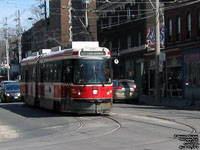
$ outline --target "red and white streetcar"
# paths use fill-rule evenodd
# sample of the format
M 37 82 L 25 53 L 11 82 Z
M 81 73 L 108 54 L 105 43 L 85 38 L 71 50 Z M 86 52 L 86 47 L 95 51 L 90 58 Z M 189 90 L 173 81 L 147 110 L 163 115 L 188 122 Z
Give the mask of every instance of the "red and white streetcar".
M 26 104 L 47 109 L 52 110 L 63 112 L 81 113 L 85 114 L 89 113 L 96 114 L 100 113 L 101 114 L 110 112 L 112 106 L 113 94 L 113 88 L 111 80 L 111 63 L 110 59 L 111 57 L 110 52 L 107 48 L 99 47 L 98 42 L 72 42 L 72 47 L 68 49 L 53 51 L 53 52 L 48 49 L 44 49 L 40 55 L 32 56 L 26 58 L 22 60 L 21 65 L 22 69 L 21 70 L 22 79 L 21 77 L 21 95 L 22 99 Z

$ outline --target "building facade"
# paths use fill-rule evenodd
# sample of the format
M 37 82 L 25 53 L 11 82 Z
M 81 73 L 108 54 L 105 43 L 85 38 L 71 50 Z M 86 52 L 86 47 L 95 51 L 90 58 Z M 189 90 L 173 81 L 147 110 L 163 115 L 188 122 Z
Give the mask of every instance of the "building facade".
M 39 51 L 41 49 L 50 48 L 58 46 L 65 47 L 72 41 L 96 41 L 97 39 L 96 15 L 95 11 L 89 11 L 96 9 L 96 2 L 92 1 L 85 2 L 81 0 L 72 1 L 74 0 L 54 0 L 49 2 L 49 17 L 41 20 L 32 25 L 34 26 L 26 32 L 23 33 L 22 39 L 24 40 L 23 45 L 22 54 L 24 57 L 28 55 L 26 53 Z M 27 47 L 31 49 L 27 51 Z M 31 44 L 28 46 L 29 42 Z M 31 39 L 27 37 L 31 37 Z
M 171 89 L 180 88 L 182 92 L 181 96 L 187 99 L 196 100 L 200 100 L 200 2 L 194 0 L 194 1 L 185 0 L 176 5 L 176 7 L 169 9 L 165 11 L 166 25 L 167 28 L 166 33 L 166 42 L 167 44 L 166 51 L 174 51 L 174 55 L 171 58 L 171 62 L 167 59 L 167 63 L 168 65 L 168 60 L 171 64 L 175 63 L 177 64 L 171 70 L 172 77 L 173 77 L 177 85 Z M 165 7 L 171 7 L 169 4 Z M 170 72 L 169 70 L 168 68 L 168 72 Z M 169 74 L 168 77 L 169 79 Z
M 200 3 L 197 1 L 193 1 L 185 0 L 183 1 L 178 1 L 175 3 L 167 3 L 164 5 L 165 11 L 164 10 L 165 30 L 165 48 L 161 49 L 161 53 L 165 56 L 165 60 L 163 61 L 162 68 L 160 72 L 160 81 L 162 88 L 162 96 L 173 97 L 177 97 L 189 99 L 194 100 L 199 100 L 200 98 L 200 65 L 199 57 L 200 51 Z M 154 67 L 155 63 L 154 58 L 154 53 L 149 51 L 146 55 L 146 61 L 148 65 L 148 94 L 153 96 L 155 82 L 153 77 L 155 74 Z
M 109 48 L 111 52 L 113 59 L 118 58 L 120 63 L 116 65 L 113 63 L 114 73 L 114 79 L 124 78 L 131 79 L 135 80 L 139 88 L 141 93 L 145 93 L 148 94 L 148 72 L 147 70 L 148 62 L 146 62 L 146 58 L 147 48 L 156 49 L 154 48 L 155 42 L 155 34 L 154 32 L 152 37 L 150 34 L 152 45 L 148 44 L 147 41 L 148 31 L 152 31 L 155 32 L 155 10 L 151 3 L 143 0 L 127 1 L 117 1 L 111 0 L 105 4 L 105 1 L 97 1 L 97 13 L 99 18 L 98 21 L 98 41 L 100 41 L 100 45 Z M 162 19 L 160 20 L 162 28 L 164 26 L 164 22 L 163 15 L 162 13 Z
M 74 0 L 55 0 L 50 2 L 50 12 L 49 21 L 50 19 L 49 30 L 50 40 L 56 43 L 61 46 L 67 46 L 67 44 L 73 41 L 95 41 L 97 40 L 96 17 L 96 13 L 93 11 L 89 11 L 91 10 L 95 10 L 96 8 L 96 3 L 93 1 L 89 2 L 80 0 L 72 1 Z M 57 45 L 55 44 L 50 47 Z

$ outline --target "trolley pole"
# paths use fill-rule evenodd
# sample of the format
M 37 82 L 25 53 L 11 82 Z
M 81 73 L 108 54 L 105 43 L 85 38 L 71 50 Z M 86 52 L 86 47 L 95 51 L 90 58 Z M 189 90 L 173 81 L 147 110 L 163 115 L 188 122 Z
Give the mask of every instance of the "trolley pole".
M 9 63 L 9 48 L 8 35 L 8 25 L 7 16 L 6 19 L 6 25 L 5 23 L 6 31 L 5 39 L 6 45 L 6 53 L 7 67 L 7 75 L 9 81 L 10 79 L 10 73 L 9 66 L 10 68 Z
M 155 61 L 155 103 L 158 104 L 161 102 L 161 94 L 160 77 L 159 64 L 160 60 L 159 62 L 160 48 L 160 30 L 159 15 L 159 0 L 156 0 L 156 18 L 155 22 L 156 28 L 155 26 L 156 30 L 155 32 L 156 34 L 156 46 Z

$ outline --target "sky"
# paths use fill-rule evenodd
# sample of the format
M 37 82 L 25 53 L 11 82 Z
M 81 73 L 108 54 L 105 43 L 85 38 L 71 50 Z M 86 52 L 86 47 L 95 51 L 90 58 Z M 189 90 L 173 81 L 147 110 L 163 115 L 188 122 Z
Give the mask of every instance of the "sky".
M 23 31 L 29 29 L 32 25 L 32 21 L 28 20 L 29 17 L 32 17 L 31 10 L 32 7 L 40 5 L 38 0 L 0 0 L 0 29 L 4 28 L 5 20 L 6 16 L 8 19 L 8 27 L 16 28 L 17 22 L 15 20 L 17 17 L 17 11 L 20 10 L 21 20 L 21 24 Z

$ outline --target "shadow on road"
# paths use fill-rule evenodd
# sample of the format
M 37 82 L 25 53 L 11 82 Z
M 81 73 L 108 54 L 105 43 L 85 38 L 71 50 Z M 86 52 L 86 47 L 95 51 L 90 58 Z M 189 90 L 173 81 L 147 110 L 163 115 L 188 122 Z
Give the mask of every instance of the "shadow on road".
M 41 109 L 36 108 L 28 106 L 23 103 L 1 103 L 0 106 L 0 108 L 7 110 L 22 116 L 25 117 L 30 118 L 34 118 L 51 117 L 63 117 L 63 115 L 58 113 L 52 112 L 47 110 Z
M 41 108 L 36 108 L 32 106 L 29 106 L 23 103 L 0 103 L 0 110 L 1 108 L 9 111 L 15 113 L 24 117 L 31 118 L 35 118 L 52 117 L 88 117 L 105 116 L 109 116 L 109 114 L 84 114 L 68 113 L 61 113 L 45 109 Z

